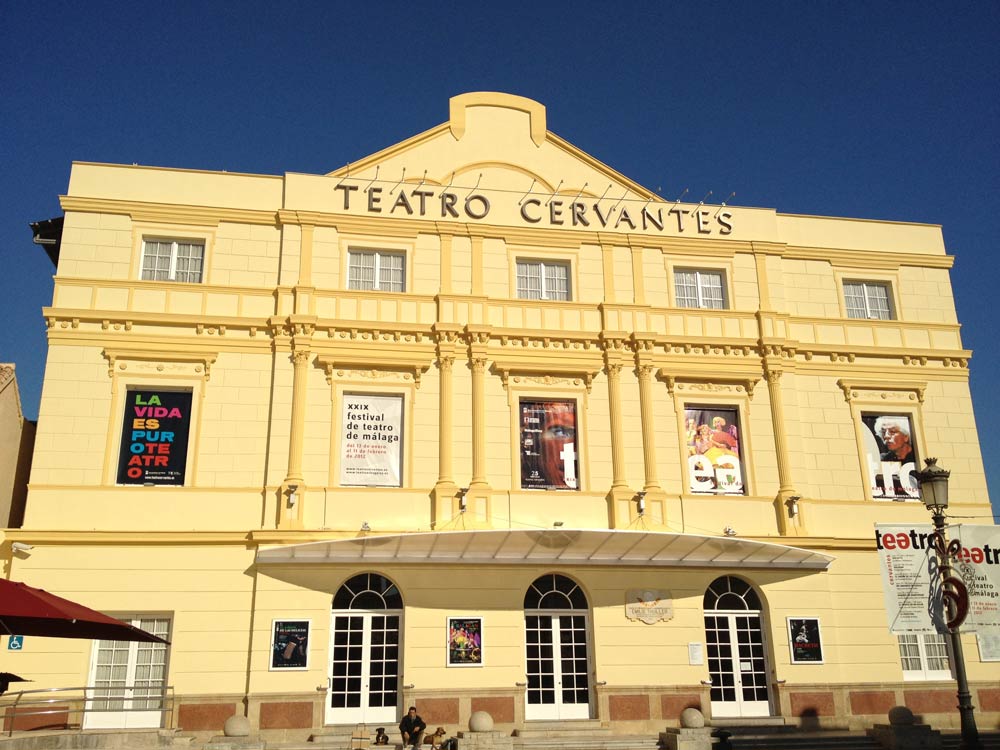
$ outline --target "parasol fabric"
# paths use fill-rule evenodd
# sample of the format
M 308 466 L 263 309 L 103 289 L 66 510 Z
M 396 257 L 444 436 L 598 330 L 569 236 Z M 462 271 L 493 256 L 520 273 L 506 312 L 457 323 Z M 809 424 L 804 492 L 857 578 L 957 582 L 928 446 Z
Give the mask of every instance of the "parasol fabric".
M 0 634 L 71 638 L 168 643 L 167 641 L 136 627 L 79 604 L 22 583 L 0 579 Z

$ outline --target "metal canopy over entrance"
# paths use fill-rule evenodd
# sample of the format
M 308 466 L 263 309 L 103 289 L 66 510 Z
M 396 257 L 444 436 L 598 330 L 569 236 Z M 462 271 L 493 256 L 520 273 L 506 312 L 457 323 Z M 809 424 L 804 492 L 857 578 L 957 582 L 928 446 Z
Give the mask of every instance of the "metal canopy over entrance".
M 411 563 L 514 564 L 561 564 L 577 566 L 623 565 L 649 567 L 673 567 L 766 568 L 826 570 L 835 558 L 822 553 L 779 544 L 735 538 L 648 531 L 585 529 L 506 530 L 470 530 L 381 535 L 307 543 L 258 550 L 257 563 Z

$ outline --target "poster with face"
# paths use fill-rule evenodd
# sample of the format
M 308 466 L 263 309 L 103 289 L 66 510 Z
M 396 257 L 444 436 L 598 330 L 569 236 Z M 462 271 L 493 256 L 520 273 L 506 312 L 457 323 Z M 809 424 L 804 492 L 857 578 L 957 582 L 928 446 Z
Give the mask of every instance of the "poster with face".
M 184 485 L 192 396 L 191 391 L 177 391 L 153 389 L 129 389 L 126 394 L 116 483 L 124 485 Z
M 791 653 L 791 660 L 793 664 L 822 664 L 824 660 L 818 618 L 799 618 L 789 617 L 787 619 Z
M 344 394 L 341 431 L 340 484 L 346 486 L 378 486 L 401 487 L 402 439 L 402 418 L 403 396 L 367 394 Z
M 520 415 L 521 485 L 523 489 L 579 489 L 576 408 L 576 401 L 520 400 Z
M 725 494 L 745 494 L 741 460 L 741 445 L 737 409 L 694 406 L 685 407 L 685 435 L 688 457 L 689 491 L 696 493 Z
M 916 441 L 909 416 L 877 414 L 864 414 L 862 418 L 864 450 L 870 489 L 874 499 L 903 500 L 916 500 L 920 498 L 918 483 L 912 473 L 919 470 Z
M 291 621 L 281 620 L 274 620 L 272 624 L 273 628 L 270 670 L 298 669 L 303 670 L 308 667 L 308 648 L 310 624 L 308 620 Z

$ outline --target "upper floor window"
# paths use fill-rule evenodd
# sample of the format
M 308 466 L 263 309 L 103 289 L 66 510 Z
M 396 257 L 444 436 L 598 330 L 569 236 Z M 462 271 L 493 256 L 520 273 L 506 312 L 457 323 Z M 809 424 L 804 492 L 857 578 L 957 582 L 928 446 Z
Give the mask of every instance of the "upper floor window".
M 205 246 L 203 242 L 159 239 L 157 240 L 144 240 L 141 268 L 141 280 L 165 280 L 181 282 L 200 283 L 203 277 L 203 270 Z
M 716 270 L 678 269 L 674 271 L 676 304 L 680 307 L 712 309 L 727 309 L 727 304 L 725 290 L 724 275 L 722 271 Z
M 884 282 L 856 281 L 845 281 L 843 285 L 847 315 L 849 318 L 890 320 L 895 318 L 892 306 L 889 284 Z
M 405 257 L 404 253 L 379 250 L 349 250 L 348 288 L 352 290 L 371 290 L 393 292 L 405 292 Z
M 951 679 L 951 675 L 947 642 L 943 635 L 933 633 L 929 634 L 898 634 L 899 648 L 904 680 L 942 680 Z
M 519 261 L 517 263 L 517 297 L 521 299 L 564 300 L 570 300 L 569 264 L 565 262 L 541 261 Z

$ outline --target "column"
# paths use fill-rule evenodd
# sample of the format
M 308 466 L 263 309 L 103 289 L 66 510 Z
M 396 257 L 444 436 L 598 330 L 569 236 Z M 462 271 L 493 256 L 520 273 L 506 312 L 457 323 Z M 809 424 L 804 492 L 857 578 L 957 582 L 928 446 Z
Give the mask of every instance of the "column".
M 621 364 L 608 362 L 606 366 L 608 381 L 612 461 L 612 489 L 626 487 L 623 436 L 621 421 L 621 401 L 620 384 Z
M 779 383 L 783 370 L 765 367 L 771 410 L 772 427 L 774 435 L 779 483 L 778 495 L 775 500 L 775 509 L 779 531 L 783 535 L 801 535 L 805 533 L 800 504 L 796 504 L 798 508 L 794 516 L 788 504 L 788 499 L 797 494 L 794 487 L 785 426 L 783 399 Z
M 469 490 L 487 486 L 486 475 L 486 444 L 485 421 L 485 373 L 487 358 L 474 355 L 471 360 L 472 378 L 472 422 L 473 444 L 473 474 Z
M 312 353 L 307 349 L 297 349 L 292 353 L 293 367 L 293 387 L 290 424 L 288 470 L 279 493 L 279 505 L 278 524 L 280 528 L 303 528 L 302 502 L 305 492 L 302 464 L 308 368 Z
M 639 364 L 636 369 L 639 384 L 645 481 L 643 489 L 648 492 L 661 490 L 658 480 L 656 461 L 655 437 L 654 426 L 655 422 L 652 410 L 653 399 L 652 388 L 652 373 L 654 368 L 650 365 Z

